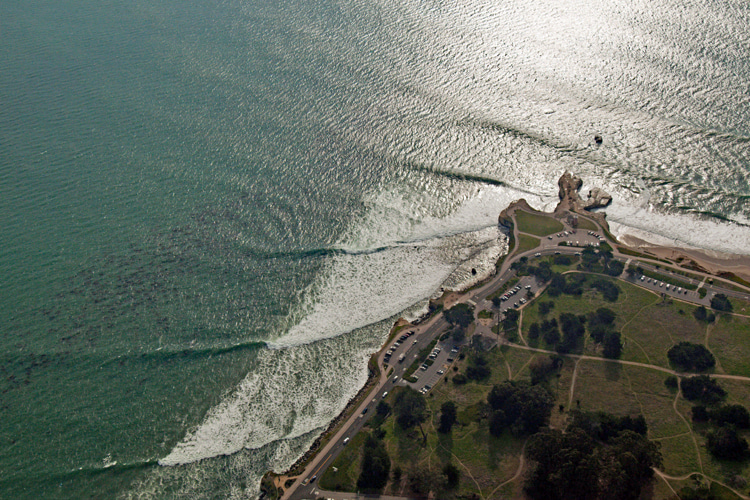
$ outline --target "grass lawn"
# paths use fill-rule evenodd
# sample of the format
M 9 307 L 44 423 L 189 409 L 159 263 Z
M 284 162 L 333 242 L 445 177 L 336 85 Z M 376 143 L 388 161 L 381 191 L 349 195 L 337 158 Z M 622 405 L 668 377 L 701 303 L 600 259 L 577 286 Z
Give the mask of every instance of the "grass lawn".
M 750 318 L 730 315 L 720 314 L 713 325 L 709 326 L 708 347 L 717 359 L 717 372 L 722 372 L 733 375 L 750 376 Z
M 519 254 L 538 247 L 540 243 L 540 239 L 535 237 L 523 234 L 520 234 L 518 240 L 518 249 L 513 253 Z
M 578 216 L 578 224 L 577 229 L 582 230 L 598 231 L 599 229 L 597 225 L 592 221 L 584 217 Z
M 361 450 L 369 433 L 368 431 L 361 431 L 351 438 L 344 451 L 340 453 L 332 465 L 325 472 L 320 479 L 320 483 L 321 488 L 331 491 L 356 491 L 356 485 L 360 470 Z
M 490 319 L 494 318 L 494 314 L 492 311 L 488 310 L 482 310 L 476 315 L 481 319 Z
M 515 213 L 515 218 L 519 232 L 527 233 L 539 236 L 545 236 L 562 231 L 563 227 L 562 223 L 548 216 L 534 214 L 518 209 Z

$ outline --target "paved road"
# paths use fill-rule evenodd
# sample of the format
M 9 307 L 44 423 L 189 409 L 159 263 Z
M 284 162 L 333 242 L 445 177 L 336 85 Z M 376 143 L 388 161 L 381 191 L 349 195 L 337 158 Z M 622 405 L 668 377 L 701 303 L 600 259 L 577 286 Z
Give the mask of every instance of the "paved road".
M 338 500 L 362 498 L 353 493 L 336 493 L 321 491 L 317 486 L 317 480 L 346 446 L 345 441 L 357 434 L 375 412 L 376 404 L 396 385 L 409 385 L 426 393 L 447 373 L 457 354 L 451 339 L 436 343 L 441 350 L 435 354 L 432 365 L 425 369 L 416 371 L 417 382 L 409 383 L 403 380 L 403 373 L 416 359 L 420 350 L 427 346 L 440 334 L 448 330 L 449 325 L 440 313 L 421 324 L 400 331 L 398 336 L 382 349 L 378 359 L 380 366 L 385 368 L 376 387 L 324 448 L 320 451 L 281 499 L 334 498 Z M 482 310 L 497 311 L 487 298 L 494 293 L 516 274 L 510 266 L 523 257 L 532 258 L 555 254 L 575 255 L 583 250 L 577 246 L 560 246 L 561 242 L 579 246 L 596 245 L 606 242 L 612 245 L 614 258 L 625 263 L 634 262 L 646 269 L 654 269 L 652 265 L 620 253 L 616 249 L 616 244 L 603 237 L 603 231 L 574 230 L 565 224 L 562 232 L 541 239 L 540 247 L 522 253 L 509 255 L 496 275 L 485 284 L 464 294 L 459 301 L 475 306 L 475 316 Z M 740 298 L 749 298 L 750 294 L 722 289 L 718 286 L 703 284 L 709 293 L 702 300 L 697 292 L 679 290 L 666 280 L 661 283 L 637 276 L 628 281 L 657 293 L 662 293 L 695 304 L 709 305 L 712 293 L 721 293 Z M 516 293 L 501 303 L 500 314 L 511 308 L 524 308 L 521 299 L 525 299 L 527 293 L 533 296 L 540 290 L 540 286 L 533 277 L 521 277 L 516 287 Z M 646 367 L 674 374 L 673 370 L 646 364 L 580 355 L 566 355 L 575 358 L 602 361 L 614 361 L 622 364 Z M 513 347 L 542 352 L 553 352 L 521 345 L 507 343 Z M 746 377 L 726 375 L 711 375 L 715 377 L 750 380 Z M 520 234 L 516 224 L 513 231 L 517 242 Z M 661 274 L 665 273 L 664 267 L 655 270 Z M 674 277 L 679 280 L 688 281 L 684 276 Z M 408 332 L 414 332 L 405 339 L 401 337 Z M 391 350 L 390 358 L 386 358 L 387 350 Z M 398 360 L 403 353 L 404 360 Z M 395 497 L 379 497 L 385 499 Z

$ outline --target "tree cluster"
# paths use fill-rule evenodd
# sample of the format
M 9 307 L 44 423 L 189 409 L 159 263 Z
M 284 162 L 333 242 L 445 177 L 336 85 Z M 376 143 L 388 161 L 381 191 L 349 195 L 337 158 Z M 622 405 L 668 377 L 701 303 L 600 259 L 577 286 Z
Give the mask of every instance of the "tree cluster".
M 614 277 L 620 276 L 624 269 L 624 263 L 617 260 L 612 259 L 607 262 L 604 267 L 604 273 Z
M 739 429 L 746 429 L 750 428 L 750 414 L 746 408 L 736 403 L 731 405 L 723 405 L 714 409 L 708 408 L 704 405 L 697 405 L 692 407 L 692 419 L 697 422 L 710 422 L 718 426 L 732 426 Z
M 391 463 L 383 442 L 370 434 L 364 444 L 360 473 L 357 483 L 358 490 L 369 492 L 380 492 L 386 484 L 389 476 Z
M 615 330 L 614 323 L 616 316 L 614 312 L 607 308 L 600 308 L 595 312 L 589 314 L 588 321 L 589 334 L 594 342 L 603 345 L 603 355 L 608 358 L 612 359 L 616 359 L 620 357 L 622 350 L 621 334 Z
M 627 416 L 619 417 L 602 411 L 596 412 L 586 412 L 575 410 L 572 413 L 572 421 L 567 430 L 570 430 L 574 428 L 581 429 L 594 439 L 606 443 L 623 432 L 627 430 L 643 436 L 647 435 L 647 424 L 642 414 L 635 417 Z
M 615 302 L 618 300 L 620 291 L 618 287 L 612 282 L 606 279 L 597 279 L 591 282 L 591 286 L 595 289 L 602 293 L 604 299 L 611 302 Z
M 511 381 L 507 381 L 493 387 L 487 397 L 487 401 L 492 411 L 489 430 L 492 435 L 500 436 L 507 427 L 515 435 L 526 435 L 535 433 L 543 426 L 547 425 L 553 404 L 552 398 L 547 390 L 539 385 L 531 385 L 527 383 Z
M 708 432 L 706 436 L 706 446 L 710 453 L 716 457 L 721 459 L 738 461 L 747 459 L 750 454 L 747 440 L 740 436 L 734 427 L 721 427 L 714 431 Z
M 713 405 L 719 403 L 726 396 L 726 392 L 717 382 L 706 375 L 699 375 L 681 379 L 680 384 L 682 392 L 684 398 L 691 401 L 699 401 L 706 405 Z
M 469 358 L 468 364 L 466 370 L 466 377 L 471 380 L 479 381 L 487 379 L 491 374 L 491 369 L 486 358 L 481 353 L 476 353 Z
M 532 437 L 527 448 L 527 454 L 534 464 L 527 477 L 524 486 L 526 493 L 535 500 L 584 500 L 604 498 L 618 500 L 636 500 L 653 476 L 653 468 L 661 466 L 661 456 L 658 444 L 650 441 L 645 436 L 645 421 L 637 417 L 628 421 L 616 417 L 594 414 L 587 417 L 580 416 L 577 424 L 583 424 L 584 428 L 572 424 L 565 433 L 558 430 L 550 430 L 539 433 Z M 598 438 L 602 430 L 601 422 L 607 422 L 607 442 Z M 631 428 L 637 428 L 639 432 L 634 432 Z
M 706 434 L 706 445 L 709 452 L 717 458 L 729 460 L 743 460 L 750 457 L 747 441 L 736 430 L 750 428 L 750 414 L 746 408 L 740 405 L 723 405 L 717 408 L 709 408 L 701 404 L 693 407 L 691 412 L 693 421 L 698 422 L 709 422 L 717 427 Z
M 558 352 L 565 353 L 569 353 L 579 346 L 585 335 L 585 326 L 586 316 L 578 316 L 568 312 L 560 314 L 559 318 L 562 332 L 562 338 L 560 343 L 557 348 Z
M 581 262 L 580 267 L 585 270 L 589 271 L 593 271 L 594 268 L 599 261 L 601 257 L 600 253 L 591 247 L 586 247 L 582 252 L 581 258 Z
M 691 372 L 698 372 L 708 370 L 715 366 L 715 358 L 705 346 L 688 342 L 682 341 L 670 348 L 667 354 L 670 363 L 676 368 L 682 371 Z

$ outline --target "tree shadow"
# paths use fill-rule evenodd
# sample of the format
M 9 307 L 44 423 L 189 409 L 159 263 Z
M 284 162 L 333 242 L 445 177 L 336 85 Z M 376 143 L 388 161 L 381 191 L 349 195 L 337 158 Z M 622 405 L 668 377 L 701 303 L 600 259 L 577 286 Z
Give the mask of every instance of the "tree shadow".
M 604 368 L 605 378 L 609 381 L 617 381 L 622 377 L 623 368 L 620 363 L 610 362 L 605 362 L 605 370 Z

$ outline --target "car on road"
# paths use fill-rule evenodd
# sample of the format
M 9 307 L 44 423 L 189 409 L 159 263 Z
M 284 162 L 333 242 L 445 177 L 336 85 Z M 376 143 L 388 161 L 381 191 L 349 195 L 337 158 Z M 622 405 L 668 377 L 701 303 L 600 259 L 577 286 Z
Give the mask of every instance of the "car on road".
M 445 373 L 443 369 L 439 370 L 438 373 L 437 371 L 438 375 L 443 375 Z
M 367 413 L 368 412 L 368 408 L 364 408 L 362 412 L 360 413 L 363 415 Z
M 385 398 L 387 396 L 388 392 L 389 391 L 385 391 L 382 395 L 382 398 Z
M 394 382 L 392 383 L 396 383 L 398 381 L 399 377 L 397 374 L 396 377 L 395 375 L 392 381 Z
M 345 445 L 349 442 L 350 438 L 348 437 L 346 437 L 343 441 L 343 445 Z

